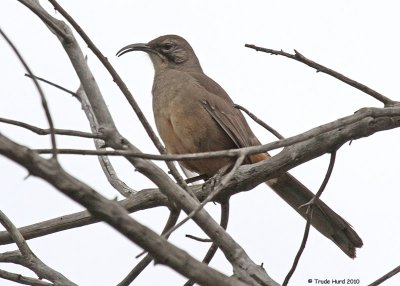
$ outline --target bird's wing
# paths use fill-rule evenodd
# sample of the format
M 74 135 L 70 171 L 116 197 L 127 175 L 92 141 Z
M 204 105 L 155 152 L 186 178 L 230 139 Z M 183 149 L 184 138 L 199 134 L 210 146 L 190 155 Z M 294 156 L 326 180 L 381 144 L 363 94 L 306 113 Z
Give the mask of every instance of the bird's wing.
M 233 106 L 233 102 L 229 96 L 220 85 L 204 74 L 196 73 L 191 74 L 203 88 L 205 88 L 210 96 L 202 99 L 203 106 L 210 115 L 232 140 L 238 148 L 259 145 L 261 144 L 252 131 L 241 112 Z

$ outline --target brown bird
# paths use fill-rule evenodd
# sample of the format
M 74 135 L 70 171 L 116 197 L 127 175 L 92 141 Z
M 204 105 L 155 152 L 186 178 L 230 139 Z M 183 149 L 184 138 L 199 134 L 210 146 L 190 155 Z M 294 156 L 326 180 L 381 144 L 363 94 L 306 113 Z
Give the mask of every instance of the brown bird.
M 153 97 L 153 110 L 157 129 L 169 153 L 174 154 L 194 153 L 233 149 L 257 145 L 261 144 L 252 131 L 241 112 L 233 106 L 233 101 L 221 86 L 204 73 L 198 59 L 189 43 L 181 37 L 176 35 L 166 35 L 157 38 L 146 44 L 132 44 L 124 47 L 116 55 L 120 56 L 131 51 L 144 51 L 149 55 L 154 66 L 155 73 L 152 91 Z M 331 240 L 350 257 L 354 258 L 358 247 L 362 246 L 362 240 L 347 222 L 321 201 L 314 210 L 311 224 L 320 232 Z M 298 208 L 311 200 L 315 195 L 289 173 L 285 173 L 276 178 L 266 182 L 272 189 L 300 214 L 305 217 L 305 208 Z M 180 162 L 184 167 L 201 175 L 212 177 L 222 168 L 234 163 L 233 158 L 202 159 Z M 251 164 L 270 158 L 268 152 L 249 156 L 244 163 Z

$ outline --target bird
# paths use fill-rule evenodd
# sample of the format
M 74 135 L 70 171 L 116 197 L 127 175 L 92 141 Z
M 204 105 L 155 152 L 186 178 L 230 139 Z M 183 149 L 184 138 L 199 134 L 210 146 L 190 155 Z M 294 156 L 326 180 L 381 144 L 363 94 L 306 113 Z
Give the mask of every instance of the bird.
M 117 57 L 132 51 L 141 51 L 148 54 L 154 67 L 154 79 L 152 89 L 152 101 L 155 124 L 169 154 L 182 154 L 206 152 L 225 150 L 261 145 L 261 143 L 252 131 L 241 111 L 234 107 L 234 103 L 228 94 L 219 84 L 204 73 L 198 58 L 190 44 L 183 37 L 176 35 L 164 35 L 154 39 L 147 43 L 140 43 L 127 45 L 118 51 Z M 349 223 L 329 207 L 320 199 L 314 208 L 311 223 L 319 232 L 331 240 L 347 255 L 353 259 L 356 255 L 356 248 L 360 248 L 363 244 L 362 240 Z M 308 203 L 314 198 L 314 194 L 292 175 L 286 172 L 265 183 L 301 215 L 306 219 L 306 208 L 299 207 Z M 235 162 L 233 158 L 211 158 L 213 159 L 190 160 L 179 162 L 183 167 L 200 175 L 210 178 L 217 174 L 223 168 L 227 168 Z M 266 152 L 247 156 L 242 164 L 253 164 L 267 159 L 271 156 Z

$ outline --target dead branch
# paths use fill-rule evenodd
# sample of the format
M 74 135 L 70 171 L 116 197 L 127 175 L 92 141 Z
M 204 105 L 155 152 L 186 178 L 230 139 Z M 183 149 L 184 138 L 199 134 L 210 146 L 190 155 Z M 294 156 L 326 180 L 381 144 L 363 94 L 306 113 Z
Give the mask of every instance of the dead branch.
M 385 107 L 390 107 L 399 104 L 398 102 L 392 100 L 387 97 L 363 84 L 349 78 L 344 75 L 324 66 L 313 61 L 307 58 L 297 51 L 295 49 L 295 54 L 287 53 L 281 50 L 280 51 L 261 47 L 255 45 L 245 44 L 245 48 L 246 47 L 273 55 L 278 55 L 286 57 L 303 63 L 317 70 L 317 72 L 322 72 L 327 74 L 355 88 L 360 90 L 365 93 L 373 97 L 384 104 Z
M 45 129 L 37 127 L 27 123 L 15 120 L 3 118 L 0 118 L 0 122 L 20 127 L 31 131 L 39 135 L 47 135 L 51 134 L 51 130 L 49 129 Z M 102 138 L 102 135 L 98 133 L 90 133 L 76 130 L 62 129 L 56 129 L 55 127 L 54 132 L 57 135 L 62 135 L 79 137 L 86 138 L 98 138 L 98 139 Z
M 40 96 L 42 105 L 43 108 L 49 125 L 51 139 L 52 153 L 53 158 L 56 159 L 57 157 L 57 149 L 55 137 L 53 120 L 48 106 L 46 98 L 43 91 L 41 87 L 36 79 L 32 77 L 35 86 Z M 0 33 L 2 36 L 10 46 L 24 67 L 28 74 L 33 75 L 33 74 L 30 68 L 16 47 L 12 42 L 5 34 L 2 30 L 3 29 L 0 29 Z
M 61 285 L 72 286 L 77 284 L 72 282 L 60 273 L 54 270 L 41 261 L 32 251 L 27 244 L 25 240 L 21 234 L 8 217 L 0 210 L 0 222 L 5 228 L 8 232 L 19 249 L 21 258 L 19 259 L 22 265 L 28 268 L 34 272 L 39 278 L 43 278 L 48 280 L 56 284 Z M 12 275 L 8 275 L 7 278 L 12 278 Z M 55 159 L 51 161 L 56 162 Z M 10 273 L 4 273 L 7 274 L 12 274 Z

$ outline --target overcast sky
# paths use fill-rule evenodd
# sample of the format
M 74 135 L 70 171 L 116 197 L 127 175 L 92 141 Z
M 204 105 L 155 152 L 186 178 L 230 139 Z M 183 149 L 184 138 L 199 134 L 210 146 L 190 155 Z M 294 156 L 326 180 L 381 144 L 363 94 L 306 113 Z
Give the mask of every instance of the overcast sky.
M 381 103 L 335 79 L 315 71 L 304 65 L 285 58 L 259 53 L 244 47 L 245 43 L 292 52 L 294 48 L 311 59 L 338 71 L 373 88 L 391 98 L 399 101 L 398 69 L 400 65 L 399 18 L 395 1 L 195 1 L 151 1 L 63 1 L 59 3 L 70 13 L 107 57 L 127 84 L 152 124 L 151 95 L 153 68 L 145 53 L 131 53 L 121 58 L 115 57 L 115 53 L 126 44 L 145 42 L 164 34 L 177 34 L 186 38 L 195 50 L 205 72 L 223 86 L 235 102 L 245 106 L 284 135 L 290 136 L 353 113 L 363 107 L 382 107 Z M 355 260 L 351 260 L 326 238 L 312 229 L 307 247 L 292 280 L 292 285 L 306 285 L 308 279 L 360 279 L 360 285 L 367 285 L 399 264 L 399 183 L 400 137 L 397 129 L 345 144 L 338 152 L 335 170 L 322 199 L 352 224 L 364 241 L 364 245 Z M 302 238 L 305 221 L 263 184 L 255 189 L 232 198 L 229 232 L 244 248 L 256 263 L 263 263 L 268 273 L 278 282 L 282 282 L 291 265 Z M 134 258 L 141 250 L 105 224 L 97 224 L 29 241 L 29 245 L 41 259 L 79 285 L 116 285 L 138 261 Z M 35 74 L 76 91 L 79 82 L 60 43 L 36 16 L 17 1 L 5 0 L 0 7 L 0 26 L 20 50 Z M 27 171 L 0 156 L 2 190 L 0 194 L 0 207 L 18 227 L 82 210 L 78 205 L 41 180 L 33 177 L 25 179 Z M 5 42 L 0 39 L 1 100 L 0 117 L 19 120 L 47 128 L 47 123 L 36 91 L 31 81 L 25 77 L 23 68 Z M 78 39 L 121 133 L 144 152 L 157 153 L 136 117 L 108 74 L 83 42 Z M 56 127 L 89 131 L 89 127 L 78 102 L 66 93 L 44 86 Z M 95 157 L 63 155 L 59 158 L 65 169 L 110 199 L 118 195 L 106 181 Z M 290 171 L 314 192 L 319 188 L 330 157 L 324 156 Z M 186 279 L 166 267 L 150 265 L 137 280 L 136 285 L 182 285 Z M 202 232 L 189 222 L 170 238 L 175 244 L 201 259 L 208 246 L 185 238 L 186 233 L 202 236 Z M 0 124 L 0 132 L 18 142 L 33 148 L 48 148 L 51 140 L 21 129 Z M 118 174 L 130 186 L 138 190 L 155 186 L 131 167 L 125 160 L 113 158 Z M 133 214 L 134 218 L 159 232 L 167 217 L 166 209 L 155 209 Z M 58 137 L 59 147 L 94 148 L 90 139 Z M 233 270 L 219 251 L 211 265 L 230 276 Z M 250 121 L 252 128 L 264 144 L 274 139 L 269 133 Z M 31 273 L 9 265 L 0 265 L 1 269 L 27 274 Z M 207 209 L 219 220 L 219 206 L 210 205 Z M 41 2 L 53 16 L 60 17 L 45 0 Z M 400 285 L 399 275 L 383 285 Z M 15 245 L 0 246 L 0 251 L 15 250 Z M 0 280 L 1 285 L 16 285 Z

